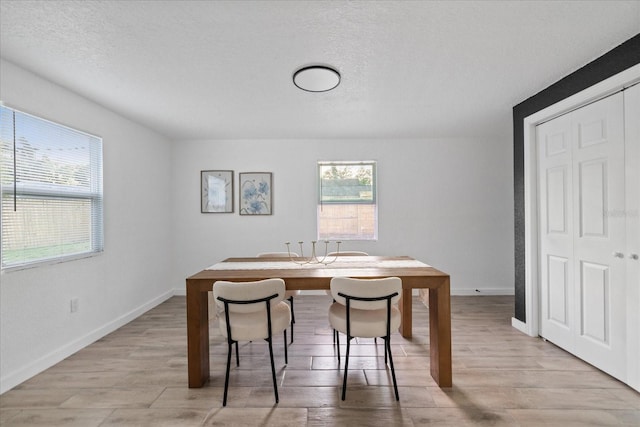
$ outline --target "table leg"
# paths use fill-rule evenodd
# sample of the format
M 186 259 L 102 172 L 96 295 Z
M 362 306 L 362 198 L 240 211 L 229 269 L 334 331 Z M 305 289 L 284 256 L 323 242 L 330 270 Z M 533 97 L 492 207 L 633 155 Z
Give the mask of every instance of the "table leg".
M 452 387 L 452 362 L 451 339 L 451 319 L 450 296 L 450 280 L 447 278 L 440 287 L 429 289 L 429 319 L 430 323 L 429 327 L 430 339 L 430 367 L 431 375 L 440 387 Z
M 399 302 L 398 306 L 401 313 L 401 318 L 400 331 L 401 335 L 405 338 L 412 338 L 412 289 L 403 289 L 403 293 Z
M 188 351 L 188 382 L 190 388 L 198 388 L 203 386 L 209 379 L 209 339 L 208 304 L 208 292 L 203 292 L 196 289 L 190 289 L 189 280 L 187 280 L 187 296 L 186 300 L 187 308 L 187 329 Z

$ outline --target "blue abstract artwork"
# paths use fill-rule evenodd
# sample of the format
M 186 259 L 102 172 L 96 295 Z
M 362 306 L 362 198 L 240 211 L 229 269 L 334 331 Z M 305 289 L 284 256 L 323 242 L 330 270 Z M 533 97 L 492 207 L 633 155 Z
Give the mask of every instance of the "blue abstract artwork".
M 240 215 L 272 215 L 272 174 L 269 172 L 252 172 L 250 173 L 240 173 Z

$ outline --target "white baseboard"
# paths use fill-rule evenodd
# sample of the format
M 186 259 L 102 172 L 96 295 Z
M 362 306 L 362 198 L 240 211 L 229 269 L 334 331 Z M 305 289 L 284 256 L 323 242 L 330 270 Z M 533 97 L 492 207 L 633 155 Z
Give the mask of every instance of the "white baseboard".
M 128 323 L 153 308 L 165 301 L 174 295 L 173 289 L 155 298 L 112 321 L 69 343 L 32 362 L 25 366 L 0 378 L 0 394 L 7 391 L 56 364 L 73 354 Z
M 523 333 L 529 335 L 527 324 L 517 319 L 512 317 L 512 327 L 513 327 Z

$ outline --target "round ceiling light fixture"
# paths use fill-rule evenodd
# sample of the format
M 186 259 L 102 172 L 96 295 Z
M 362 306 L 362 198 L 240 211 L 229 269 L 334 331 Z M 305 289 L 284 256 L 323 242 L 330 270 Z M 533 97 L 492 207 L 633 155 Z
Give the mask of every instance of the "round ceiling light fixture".
M 296 71 L 293 76 L 293 82 L 300 89 L 311 92 L 325 92 L 333 89 L 339 85 L 341 78 L 340 74 L 338 71 L 331 67 L 323 65 L 312 65 L 310 66 L 306 66 Z

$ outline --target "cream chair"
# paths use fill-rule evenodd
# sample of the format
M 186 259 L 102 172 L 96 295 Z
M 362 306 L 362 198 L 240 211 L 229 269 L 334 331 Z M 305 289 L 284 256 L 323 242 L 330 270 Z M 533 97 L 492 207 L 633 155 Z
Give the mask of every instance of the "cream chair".
M 213 288 L 214 299 L 218 309 L 223 311 L 219 316 L 219 325 L 222 335 L 227 338 L 228 348 L 223 405 L 226 407 L 232 346 L 236 345 L 236 362 L 239 367 L 238 341 L 251 341 L 264 338 L 268 343 L 271 364 L 275 401 L 279 402 L 272 346 L 272 336 L 284 331 L 285 364 L 288 364 L 286 329 L 291 321 L 291 314 L 289 306 L 283 301 L 285 294 L 285 284 L 283 279 L 267 279 L 253 282 L 234 282 L 218 281 L 214 283 Z
M 360 251 L 342 251 L 338 252 L 336 251 L 334 252 L 330 252 L 326 255 L 329 256 L 366 256 L 370 255 L 366 252 Z
M 360 251 L 334 251 L 336 252 L 331 252 L 327 254 L 328 258 L 330 256 L 366 256 L 370 255 L 366 252 Z M 333 342 L 335 345 L 337 337 L 337 332 L 335 329 L 333 332 Z M 326 290 L 327 295 L 331 295 L 331 290 Z
M 394 277 L 375 279 L 360 279 L 341 277 L 334 277 L 330 284 L 332 295 L 335 301 L 329 308 L 329 321 L 332 328 L 345 334 L 347 339 L 342 396 L 342 400 L 345 400 L 350 346 L 351 339 L 355 337 L 371 338 L 382 337 L 385 342 L 385 365 L 388 361 L 391 370 L 396 400 L 399 400 L 397 385 L 390 344 L 390 333 L 399 329 L 401 321 L 401 315 L 397 305 L 402 293 L 402 283 L 400 278 Z M 337 338 L 338 359 L 340 362 L 339 337 Z
M 291 344 L 294 340 L 294 326 L 295 322 L 294 301 L 294 296 L 300 295 L 300 290 L 287 290 L 285 298 L 288 300 L 291 307 L 292 320 L 291 325 Z M 299 255 L 293 252 L 265 252 L 257 254 L 257 257 L 261 257 L 288 258 L 292 257 L 297 258 Z

